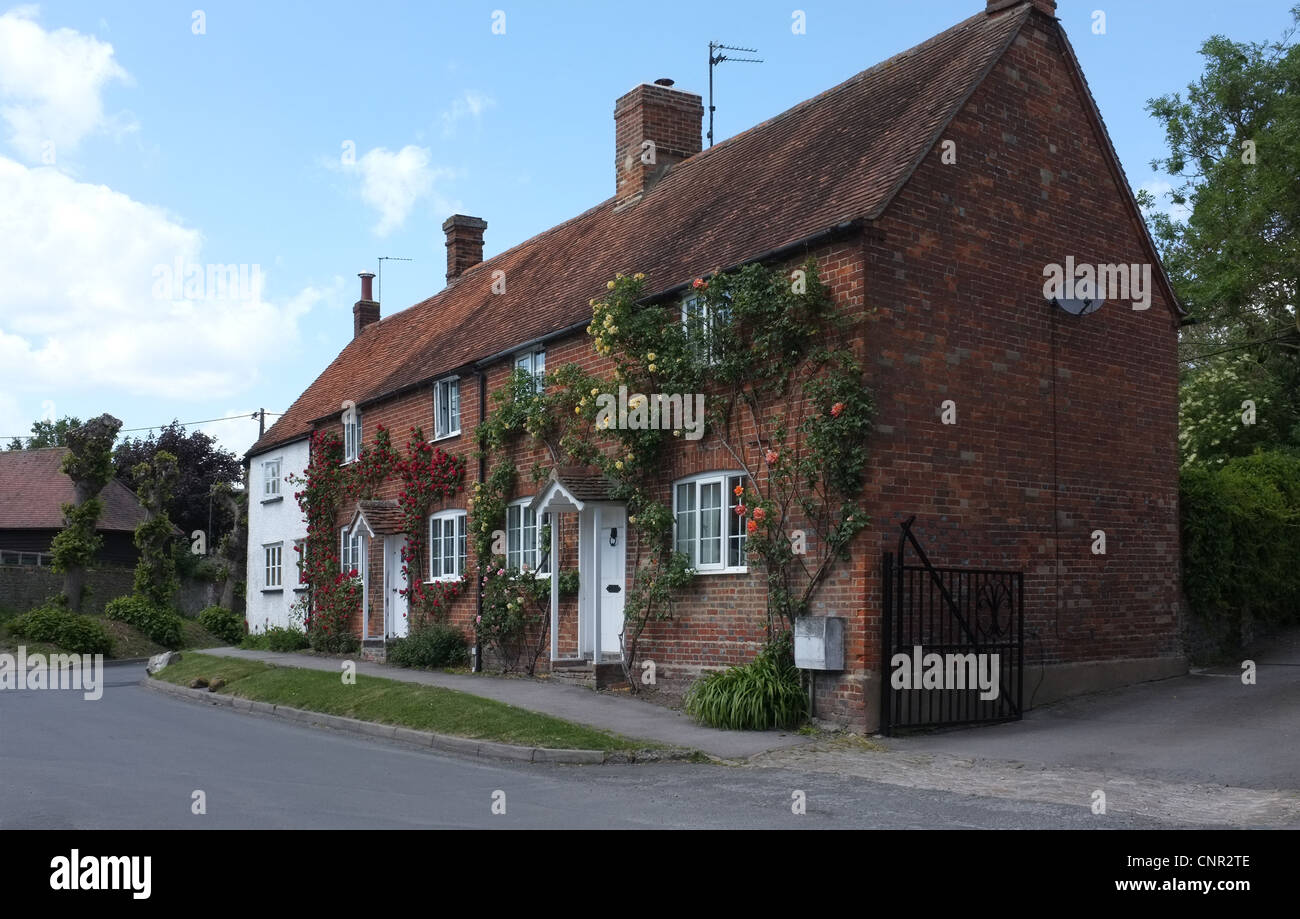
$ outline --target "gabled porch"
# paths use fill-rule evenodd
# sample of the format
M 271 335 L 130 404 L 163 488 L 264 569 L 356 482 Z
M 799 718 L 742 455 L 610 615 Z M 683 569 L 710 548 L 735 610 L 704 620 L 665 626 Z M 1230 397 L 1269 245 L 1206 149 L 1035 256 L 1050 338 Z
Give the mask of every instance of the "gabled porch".
M 552 575 L 550 601 L 550 660 L 552 673 L 559 679 L 605 688 L 625 681 L 622 669 L 624 606 L 627 582 L 627 504 L 613 498 L 613 484 L 598 470 L 585 467 L 554 468 L 544 488 L 530 504 L 537 516 L 551 515 L 549 558 L 556 560 L 563 558 L 558 519 L 560 514 L 577 515 L 577 555 L 579 572 L 577 654 L 560 652 L 560 598 L 559 577 Z

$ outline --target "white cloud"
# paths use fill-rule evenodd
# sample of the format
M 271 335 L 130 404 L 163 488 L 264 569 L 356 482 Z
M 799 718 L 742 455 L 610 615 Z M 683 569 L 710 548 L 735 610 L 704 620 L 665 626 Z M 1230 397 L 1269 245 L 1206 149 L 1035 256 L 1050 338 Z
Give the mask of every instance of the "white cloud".
M 381 147 L 372 149 L 358 159 L 353 167 L 361 176 L 361 199 L 378 212 L 379 219 L 372 231 L 378 236 L 383 237 L 402 226 L 417 203 L 433 194 L 436 180 L 451 176 L 450 170 L 432 166 L 429 148 L 408 145 L 396 152 Z
M 219 398 L 244 390 L 257 379 L 259 368 L 275 361 L 298 339 L 298 320 L 329 293 L 309 287 L 281 305 L 264 300 L 260 291 L 240 300 L 206 288 L 195 299 L 170 301 L 154 297 L 157 268 L 181 263 L 204 266 L 203 237 L 161 209 L 138 202 L 104 186 L 82 183 L 51 168 L 31 168 L 0 156 L 0 282 L 0 391 L 25 394 L 38 401 L 60 391 L 103 391 L 196 400 Z
M 472 119 L 475 123 L 479 122 L 484 111 L 496 105 L 495 100 L 487 95 L 471 90 L 466 90 L 460 98 L 454 100 L 450 108 L 441 113 L 444 137 L 454 135 L 458 123 L 467 118 Z
M 102 94 L 109 82 L 131 82 L 128 73 L 115 61 L 113 46 L 94 37 L 65 28 L 47 31 L 36 22 L 36 7 L 22 6 L 0 15 L 0 116 L 6 124 L 10 143 L 19 155 L 32 162 L 55 162 L 60 150 L 75 148 L 86 135 L 105 128 L 121 129 L 104 113 Z

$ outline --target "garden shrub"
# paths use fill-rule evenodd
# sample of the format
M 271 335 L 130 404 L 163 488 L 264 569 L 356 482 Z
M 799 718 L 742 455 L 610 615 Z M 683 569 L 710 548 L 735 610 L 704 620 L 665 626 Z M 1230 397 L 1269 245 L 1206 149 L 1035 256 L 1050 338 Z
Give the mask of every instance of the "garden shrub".
M 1214 653 L 1232 653 L 1248 640 L 1253 623 L 1283 624 L 1300 620 L 1300 456 L 1275 450 L 1230 460 L 1218 469 L 1188 467 L 1182 471 L 1180 491 L 1184 591 L 1193 626 L 1202 630 Z
M 181 617 L 173 610 L 156 606 L 143 596 L 133 594 L 116 598 L 106 605 L 104 614 L 107 618 L 128 623 L 141 631 L 153 642 L 171 649 L 179 648 L 183 640 L 183 623 Z
M 705 724 L 717 728 L 743 730 L 766 730 L 774 728 L 795 728 L 805 719 L 807 708 L 807 700 L 787 645 L 777 642 L 763 649 L 752 663 L 709 674 L 697 680 L 687 692 L 684 701 L 687 714 Z
M 64 609 L 52 607 L 40 607 L 16 618 L 9 625 L 10 632 L 15 636 L 29 640 L 51 643 L 68 652 L 88 654 L 110 654 L 112 649 L 112 639 L 97 620 L 92 617 L 74 614 Z
M 213 605 L 200 612 L 197 618 L 200 625 L 215 637 L 230 644 L 235 645 L 239 644 L 243 638 L 245 633 L 244 621 L 241 616 L 220 606 Z
M 447 624 L 434 622 L 417 629 L 408 637 L 392 640 L 388 643 L 387 654 L 388 661 L 403 667 L 418 668 L 444 668 L 464 665 L 468 660 L 468 642 L 460 630 Z
M 278 652 L 292 652 L 302 650 L 309 646 L 309 641 L 306 633 L 294 627 L 272 626 L 265 630 L 266 650 Z

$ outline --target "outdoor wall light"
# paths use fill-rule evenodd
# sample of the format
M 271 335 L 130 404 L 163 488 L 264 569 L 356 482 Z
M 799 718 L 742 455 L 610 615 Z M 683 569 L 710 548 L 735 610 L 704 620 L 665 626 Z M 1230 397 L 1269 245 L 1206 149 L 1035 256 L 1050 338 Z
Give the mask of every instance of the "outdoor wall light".
M 617 539 L 618 531 L 617 527 L 613 527 L 610 531 L 609 543 L 612 547 L 617 545 Z

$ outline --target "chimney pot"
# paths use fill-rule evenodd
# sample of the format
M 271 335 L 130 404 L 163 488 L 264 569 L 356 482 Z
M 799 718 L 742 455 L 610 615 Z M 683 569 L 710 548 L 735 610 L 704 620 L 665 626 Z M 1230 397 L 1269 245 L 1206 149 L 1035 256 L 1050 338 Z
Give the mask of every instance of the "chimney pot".
M 703 111 L 702 99 L 699 95 L 674 88 L 674 81 L 662 77 L 653 83 L 642 83 L 616 101 L 614 116 L 616 127 L 616 203 L 621 205 L 635 200 L 647 192 L 676 164 L 700 152 Z
M 354 338 L 360 335 L 364 328 L 380 320 L 380 304 L 372 298 L 372 279 L 376 276 L 372 272 L 362 272 L 357 275 L 361 280 L 361 298 L 354 305 Z
M 457 214 L 450 217 L 443 223 L 443 229 L 446 235 L 447 259 L 447 268 L 446 279 L 449 284 L 457 279 L 467 270 L 483 261 L 483 235 L 488 223 L 481 218 Z

